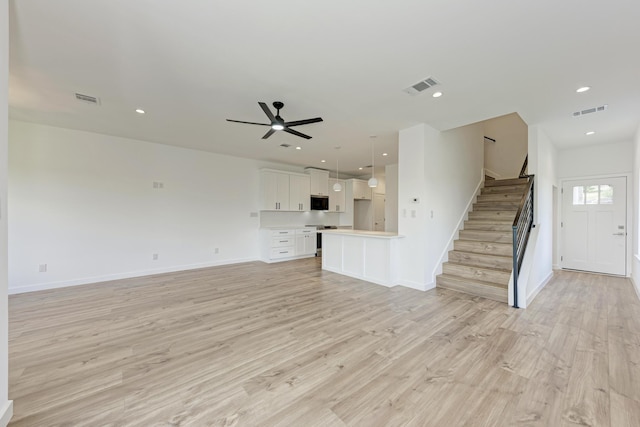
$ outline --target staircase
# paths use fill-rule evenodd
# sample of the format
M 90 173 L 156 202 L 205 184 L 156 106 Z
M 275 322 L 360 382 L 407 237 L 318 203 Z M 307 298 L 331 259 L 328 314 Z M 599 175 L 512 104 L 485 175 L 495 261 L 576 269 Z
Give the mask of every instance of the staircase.
M 527 178 L 500 180 L 487 180 L 481 193 L 459 235 L 459 239 L 454 242 L 454 250 L 449 252 L 448 261 L 443 264 L 443 273 L 436 278 L 436 286 L 508 303 L 508 285 L 513 265 L 512 227 L 519 205 L 527 186 Z

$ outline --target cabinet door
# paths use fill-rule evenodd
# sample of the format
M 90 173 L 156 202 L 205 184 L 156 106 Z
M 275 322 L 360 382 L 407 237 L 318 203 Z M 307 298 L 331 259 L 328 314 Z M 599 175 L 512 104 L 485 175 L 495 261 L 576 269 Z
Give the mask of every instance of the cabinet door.
M 345 212 L 345 203 L 346 199 L 345 195 L 346 191 L 346 186 L 344 181 L 335 179 L 329 179 L 329 212 Z M 336 183 L 340 183 L 343 189 L 339 192 L 333 191 L 333 185 Z
M 310 169 L 311 187 L 311 195 L 329 196 L 329 172 L 325 171 Z
M 289 174 L 272 171 L 262 171 L 260 175 L 261 195 L 261 210 L 289 210 Z
M 290 210 L 295 211 L 310 211 L 310 176 L 290 175 Z

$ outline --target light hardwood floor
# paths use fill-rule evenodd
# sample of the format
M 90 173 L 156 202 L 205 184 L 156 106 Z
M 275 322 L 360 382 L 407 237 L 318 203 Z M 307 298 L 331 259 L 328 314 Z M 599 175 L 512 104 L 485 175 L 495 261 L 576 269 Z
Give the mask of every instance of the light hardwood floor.
M 501 303 L 443 289 L 421 292 L 400 287 L 390 289 L 320 270 L 317 258 L 277 264 L 250 263 L 10 296 L 10 399 L 14 399 L 15 413 L 11 426 L 405 426 L 496 426 L 527 425 L 552 426 L 640 426 L 640 304 L 628 279 L 559 271 L 527 310 L 516 310 Z

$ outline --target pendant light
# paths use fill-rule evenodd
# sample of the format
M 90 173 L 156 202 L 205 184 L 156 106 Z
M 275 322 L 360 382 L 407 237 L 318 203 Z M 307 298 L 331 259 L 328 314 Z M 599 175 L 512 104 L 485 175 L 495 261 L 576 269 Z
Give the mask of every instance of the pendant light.
M 338 192 L 342 191 L 342 186 L 339 182 L 339 161 L 340 160 L 336 159 L 336 181 L 333 186 L 333 190 L 334 192 Z M 336 151 L 337 150 L 341 147 L 336 147 Z
M 377 136 L 373 135 L 371 137 L 372 144 L 371 142 L 372 150 L 372 167 L 371 165 L 372 171 L 372 175 L 370 179 L 368 181 L 368 185 L 370 188 L 374 188 L 378 186 L 378 181 L 374 176 L 375 163 L 374 162 L 374 140 Z

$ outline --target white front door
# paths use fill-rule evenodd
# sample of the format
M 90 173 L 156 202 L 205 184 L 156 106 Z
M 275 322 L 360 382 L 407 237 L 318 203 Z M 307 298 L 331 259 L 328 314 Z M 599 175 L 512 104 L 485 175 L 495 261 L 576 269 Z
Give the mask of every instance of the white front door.
M 627 206 L 626 177 L 615 177 L 569 181 L 563 182 L 562 195 L 563 202 L 562 235 L 563 248 L 561 264 L 563 268 L 618 275 L 626 275 L 627 226 L 626 217 Z

